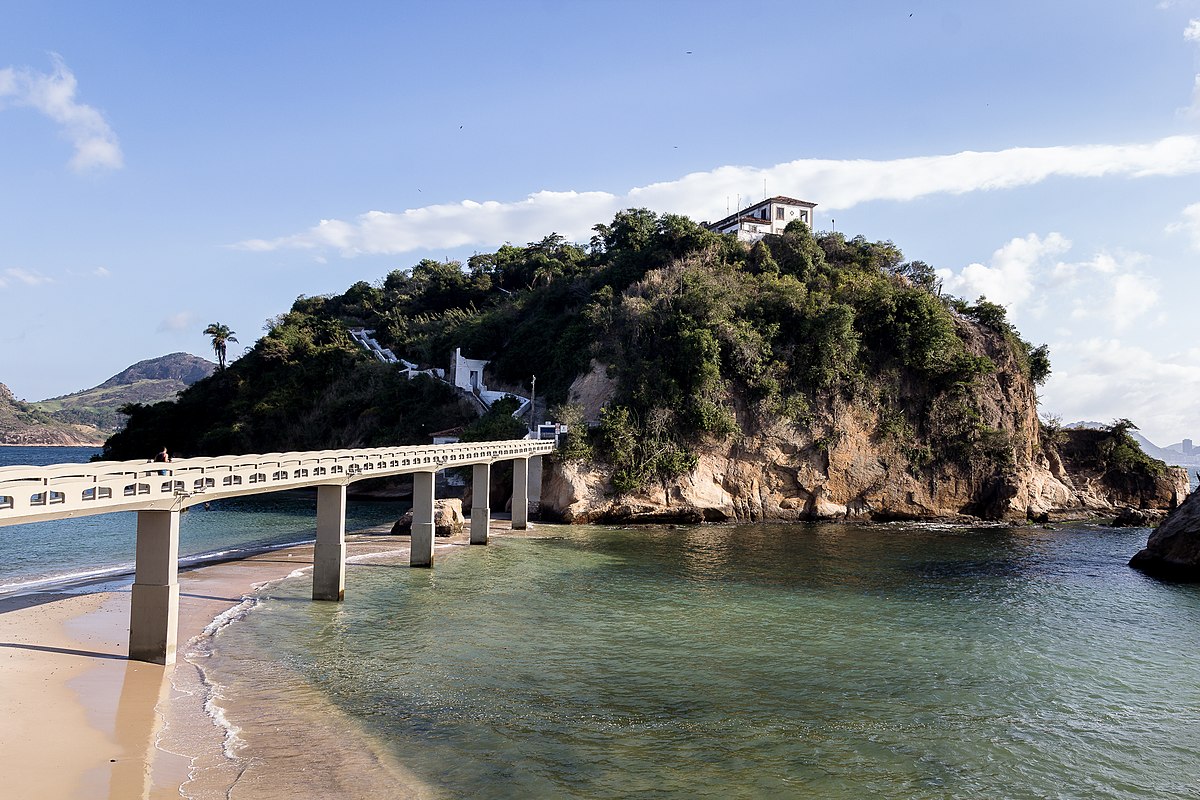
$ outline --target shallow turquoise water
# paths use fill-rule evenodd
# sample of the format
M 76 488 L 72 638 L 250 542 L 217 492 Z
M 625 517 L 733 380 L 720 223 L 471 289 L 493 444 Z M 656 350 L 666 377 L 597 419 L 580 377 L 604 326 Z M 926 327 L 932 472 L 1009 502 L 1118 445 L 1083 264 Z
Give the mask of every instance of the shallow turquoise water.
M 1200 587 L 1158 583 L 1124 566 L 1148 531 L 1095 528 L 1026 529 L 917 526 L 757 525 L 643 529 L 553 528 L 548 539 L 507 538 L 445 558 L 431 571 L 351 565 L 344 604 L 312 604 L 306 578 L 279 583 L 252 613 L 217 636 L 211 673 L 233 693 L 256 682 L 305 680 L 305 689 L 347 710 L 422 778 L 461 798 L 785 797 L 1020 798 L 1028 797 L 1169 798 L 1200 797 Z

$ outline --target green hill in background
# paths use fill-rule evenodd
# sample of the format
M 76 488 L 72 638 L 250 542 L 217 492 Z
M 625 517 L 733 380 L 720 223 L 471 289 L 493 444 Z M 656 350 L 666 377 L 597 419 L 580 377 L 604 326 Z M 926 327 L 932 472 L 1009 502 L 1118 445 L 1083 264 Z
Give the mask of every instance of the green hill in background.
M 136 363 L 93 388 L 63 396 L 35 402 L 18 401 L 6 388 L 0 393 L 0 444 L 101 444 L 110 435 L 124 426 L 125 418 L 118 410 L 130 404 L 152 403 L 174 399 L 179 392 L 214 372 L 215 364 L 188 353 L 175 353 Z

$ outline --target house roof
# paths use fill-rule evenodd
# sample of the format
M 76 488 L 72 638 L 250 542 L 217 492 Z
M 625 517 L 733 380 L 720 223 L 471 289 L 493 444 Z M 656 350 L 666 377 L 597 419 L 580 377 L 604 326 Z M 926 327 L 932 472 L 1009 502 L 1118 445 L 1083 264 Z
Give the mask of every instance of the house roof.
M 752 212 L 774 203 L 806 207 L 810 209 L 814 208 L 818 204 L 785 196 L 775 196 L 749 206 L 716 222 L 706 225 L 711 229 L 720 228 L 739 220 L 744 217 L 750 217 Z
M 439 436 L 459 436 L 463 431 L 465 426 L 458 426 L 452 428 L 428 434 L 431 438 Z

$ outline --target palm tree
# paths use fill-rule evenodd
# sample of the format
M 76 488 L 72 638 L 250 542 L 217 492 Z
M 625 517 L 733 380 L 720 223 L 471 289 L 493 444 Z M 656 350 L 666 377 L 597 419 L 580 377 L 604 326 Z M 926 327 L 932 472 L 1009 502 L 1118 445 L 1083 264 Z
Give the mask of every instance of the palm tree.
M 219 369 L 224 370 L 226 362 L 226 342 L 232 342 L 237 343 L 238 341 L 234 335 L 235 333 L 226 325 L 219 323 L 210 323 L 203 332 L 204 334 L 212 337 L 212 347 L 218 359 L 219 365 Z

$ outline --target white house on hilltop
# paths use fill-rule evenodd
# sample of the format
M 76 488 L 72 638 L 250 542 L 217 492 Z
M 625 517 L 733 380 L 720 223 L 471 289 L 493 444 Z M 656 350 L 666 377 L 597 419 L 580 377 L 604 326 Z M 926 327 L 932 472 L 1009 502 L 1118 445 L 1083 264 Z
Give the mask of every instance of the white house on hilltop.
M 781 234 L 788 223 L 798 220 L 811 227 L 813 223 L 813 210 L 818 204 L 783 196 L 775 196 L 745 208 L 715 223 L 705 223 L 705 227 L 717 233 L 735 233 L 739 241 L 752 242 L 758 241 L 768 234 Z

